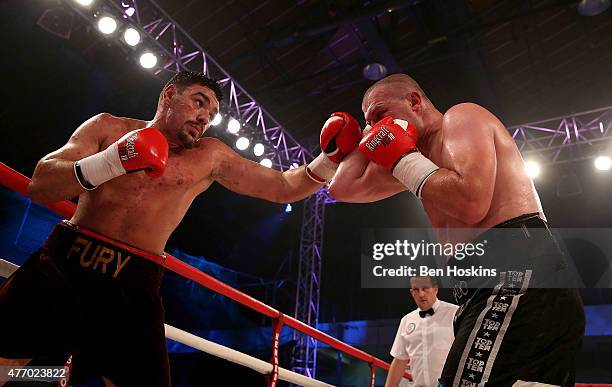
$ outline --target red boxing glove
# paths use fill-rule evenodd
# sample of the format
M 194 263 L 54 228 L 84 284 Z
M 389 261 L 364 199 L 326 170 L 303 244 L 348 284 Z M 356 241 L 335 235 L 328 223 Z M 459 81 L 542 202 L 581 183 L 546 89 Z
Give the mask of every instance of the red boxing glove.
M 356 149 L 361 139 L 361 130 L 358 121 L 348 113 L 344 112 L 334 112 L 328 120 L 324 124 L 320 136 L 320 143 L 322 151 L 328 156 L 331 161 L 339 164 L 343 159 L 347 155 Z
M 117 141 L 117 146 L 120 160 L 123 167 L 127 173 L 131 173 L 143 170 L 152 178 L 157 178 L 161 176 L 165 170 L 168 156 L 168 151 L 169 147 L 166 139 L 160 131 L 155 128 L 145 128 L 129 132 Z
M 82 187 L 89 190 L 94 189 L 99 185 L 118 176 L 143 170 L 152 178 L 159 178 L 165 171 L 169 150 L 168 142 L 162 133 L 157 128 L 145 128 L 129 132 L 107 148 L 102 151 L 75 162 L 74 167 L 76 177 Z
M 415 126 L 403 120 L 385 117 L 373 126 L 364 136 L 359 145 L 359 150 L 370 160 L 382 166 L 388 170 L 412 192 L 420 198 L 422 188 L 425 182 L 439 167 L 419 152 L 416 146 L 418 134 Z
M 394 120 L 392 117 L 385 117 L 375 124 L 364 136 L 359 145 L 359 150 L 372 161 L 385 167 L 387 170 L 392 171 L 401 158 L 410 153 L 416 151 L 416 144 L 418 136 L 415 126 L 399 119 Z
M 346 112 L 334 112 L 331 116 L 324 124 L 320 136 L 320 145 L 323 152 L 308 165 L 306 170 L 308 175 L 317 182 L 324 183 L 331 180 L 340 163 L 344 157 L 356 149 L 361 138 L 361 130 L 359 124 L 356 119 Z

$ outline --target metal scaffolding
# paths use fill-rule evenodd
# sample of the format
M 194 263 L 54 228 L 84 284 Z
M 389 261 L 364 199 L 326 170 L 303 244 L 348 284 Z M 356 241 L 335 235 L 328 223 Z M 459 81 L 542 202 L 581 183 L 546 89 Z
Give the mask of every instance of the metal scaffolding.
M 75 12 L 92 24 L 96 21 L 97 16 L 103 14 L 111 14 L 139 31 L 144 38 L 145 43 L 155 47 L 157 56 L 161 58 L 162 65 L 157 67 L 155 74 L 165 79 L 165 75 L 176 73 L 182 70 L 200 71 L 218 80 L 224 95 L 220 108 L 221 112 L 240 121 L 242 125 L 250 128 L 252 134 L 258 137 L 267 144 L 265 154 L 273 162 L 273 166 L 283 171 L 305 163 L 313 158 L 310 152 L 296 141 L 268 111 L 263 107 L 237 82 L 219 64 L 212 56 L 208 53 L 175 21 L 153 0 L 106 0 L 94 4 L 92 8 L 86 9 L 71 1 L 65 1 Z M 121 44 L 122 48 L 129 50 L 125 44 Z
M 301 145 L 239 84 L 153 0 L 106 0 L 96 3 L 99 10 L 85 9 L 70 1 L 65 1 L 73 10 L 89 22 L 94 23 L 101 10 L 112 13 L 138 30 L 158 51 L 163 63 L 154 73 L 160 77 L 183 70 L 201 71 L 219 80 L 225 95 L 220 108 L 226 114 L 238 119 L 267 144 L 265 155 L 273 161 L 273 166 L 283 171 L 312 160 L 312 153 Z M 594 110 L 516 126 L 508 128 L 525 159 L 535 159 L 543 164 L 557 164 L 587 159 L 608 151 L 612 121 L 612 106 Z M 315 327 L 318 322 L 325 203 L 334 203 L 326 190 L 322 190 L 305 200 L 301 233 L 299 268 L 295 305 L 295 318 Z M 293 370 L 315 378 L 317 342 L 311 338 L 294 332 L 296 344 Z M 132 49 L 122 46 L 126 50 Z
M 299 267 L 294 316 L 298 319 L 314 327 L 318 325 L 322 252 L 322 243 L 324 228 L 324 219 L 326 195 L 320 191 L 304 201 L 304 209 L 301 235 Z M 294 331 L 294 339 L 296 343 L 295 353 L 293 357 L 293 370 L 313 378 L 316 374 L 316 361 L 317 341 L 310 337 Z
M 610 143 L 612 139 L 611 131 L 612 123 L 612 106 L 602 108 L 539 121 L 515 126 L 509 129 L 523 156 L 527 160 L 533 160 L 545 165 L 553 165 L 589 159 L 602 155 L 610 155 Z

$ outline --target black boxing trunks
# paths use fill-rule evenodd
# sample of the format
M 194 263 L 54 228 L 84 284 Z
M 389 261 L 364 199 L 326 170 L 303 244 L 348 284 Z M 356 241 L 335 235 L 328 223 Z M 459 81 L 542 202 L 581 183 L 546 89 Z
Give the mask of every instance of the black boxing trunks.
M 581 344 L 585 326 L 584 308 L 578 291 L 574 288 L 545 288 L 533 284 L 546 285 L 558 273 L 563 273 L 566 267 L 565 258 L 545 222 L 535 214 L 528 214 L 505 222 L 479 236 L 477 241 L 488 241 L 490 246 L 489 257 L 495 255 L 507 258 L 508 266 L 484 286 L 478 288 L 456 287 L 453 292 L 460 307 L 454 321 L 455 339 L 449 353 L 439 381 L 439 386 L 520 386 L 528 382 L 559 386 L 574 386 L 574 360 Z M 499 228 L 512 229 L 500 233 Z
M 72 355 L 73 363 L 71 384 L 93 377 L 103 376 L 119 386 L 170 386 L 170 375 L 164 328 L 164 313 L 159 292 L 164 270 L 161 265 L 134 254 L 135 249 L 127 250 L 119 243 L 76 228 L 66 221 L 55 227 L 43 246 L 30 257 L 0 288 L 0 357 L 15 358 L 54 359 L 58 364 L 45 364 L 60 366 Z

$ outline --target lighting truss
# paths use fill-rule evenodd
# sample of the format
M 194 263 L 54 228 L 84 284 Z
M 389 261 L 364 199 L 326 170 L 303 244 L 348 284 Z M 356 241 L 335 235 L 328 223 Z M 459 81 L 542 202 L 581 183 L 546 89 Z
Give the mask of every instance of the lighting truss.
M 261 106 L 248 92 L 225 71 L 213 57 L 209 54 L 175 21 L 153 0 L 103 0 L 93 6 L 104 7 L 125 23 L 127 21 L 144 35 L 143 43 L 153 45 L 162 64 L 155 69 L 155 74 L 161 77 L 167 73 L 176 73 L 182 70 L 200 71 L 218 80 L 224 93 L 221 110 L 239 120 L 243 125 L 251 128 L 253 132 L 258 132 L 267 144 L 265 157 L 271 159 L 274 165 L 283 171 L 288 170 L 293 163 L 302 165 L 313 158 L 311 152 L 299 144 L 266 109 Z M 69 6 L 89 22 L 95 22 L 93 12 L 82 8 L 72 1 L 66 0 Z M 129 8 L 133 8 L 134 12 L 130 17 L 124 12 Z
M 552 165 L 590 159 L 602 154 L 610 155 L 612 138 L 612 106 L 572 114 L 520 125 L 509 128 L 511 134 L 525 159 L 532 159 L 539 162 L 543 165 Z
M 299 270 L 298 276 L 294 317 L 316 328 L 318 324 L 322 254 L 322 243 L 324 228 L 324 217 L 326 198 L 322 190 L 305 200 L 301 234 Z M 317 341 L 311 337 L 294 331 L 294 339 L 296 343 L 295 354 L 293 358 L 293 371 L 315 378 L 316 372 L 316 363 Z

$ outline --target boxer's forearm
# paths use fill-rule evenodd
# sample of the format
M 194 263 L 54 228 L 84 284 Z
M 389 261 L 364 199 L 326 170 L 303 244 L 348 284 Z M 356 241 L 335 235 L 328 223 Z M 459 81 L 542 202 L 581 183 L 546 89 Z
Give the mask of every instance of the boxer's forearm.
M 75 175 L 74 162 L 99 152 L 103 140 L 107 137 L 109 129 L 117 126 L 120 122 L 114 117 L 105 113 L 101 113 L 84 122 L 72 135 L 66 144 L 59 149 L 48 154 L 39 161 L 33 174 L 32 181 L 28 187 L 28 193 L 33 200 L 45 203 L 49 203 L 76 197 L 86 190 L 80 185 Z
M 282 195 L 280 201 L 282 203 L 287 203 L 299 201 L 311 195 L 322 188 L 323 184 L 314 181 L 307 175 L 305 166 L 299 168 L 283 172 L 282 175 L 283 186 L 281 190 Z
M 355 203 L 367 203 L 381 200 L 407 189 L 400 183 L 389 173 L 381 167 L 371 162 L 358 151 L 352 153 L 343 160 L 335 175 L 329 188 L 330 193 L 336 200 Z
M 58 159 L 49 159 L 43 158 L 37 165 L 33 175 L 31 183 L 28 186 L 28 194 L 32 200 L 43 203 L 50 203 L 68 199 L 79 195 L 86 191 L 77 181 L 74 171 L 74 161 Z
M 443 168 L 441 168 L 427 179 L 422 189 L 421 194 L 423 201 L 430 201 L 436 208 L 450 217 L 454 218 L 471 225 L 476 225 L 484 218 L 490 208 L 491 198 L 493 191 L 493 187 L 485 186 L 480 184 L 476 181 L 469 181 L 453 171 Z
M 213 169 L 212 178 L 225 187 L 237 193 L 277 203 L 288 203 L 301 200 L 309 196 L 321 188 L 324 184 L 314 182 L 306 173 L 305 166 L 283 172 L 268 168 L 252 161 L 236 156 L 233 152 L 224 154 L 229 157 L 220 162 L 218 167 Z

